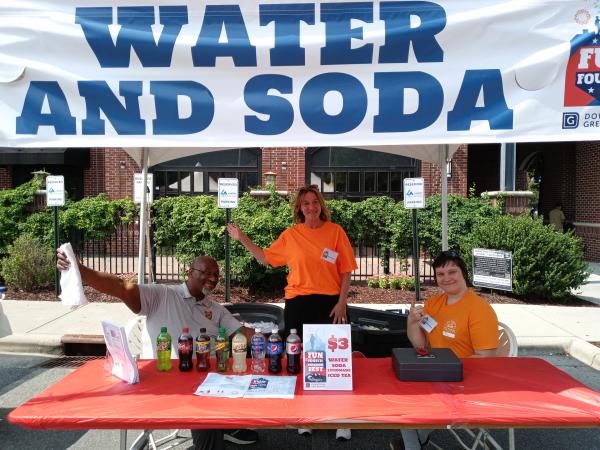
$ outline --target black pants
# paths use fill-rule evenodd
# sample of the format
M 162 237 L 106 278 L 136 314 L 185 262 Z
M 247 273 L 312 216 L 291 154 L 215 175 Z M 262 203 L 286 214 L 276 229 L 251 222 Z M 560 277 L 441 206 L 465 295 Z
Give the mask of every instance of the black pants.
M 195 450 L 224 450 L 225 447 L 223 437 L 223 430 L 219 429 L 192 429 L 191 431 L 194 447 Z
M 289 334 L 291 329 L 295 328 L 302 339 L 302 326 L 305 324 L 329 324 L 333 323 L 333 317 L 330 316 L 331 311 L 339 299 L 339 295 L 312 294 L 293 297 L 285 300 L 284 318 L 286 330 L 285 331 L 284 340 Z

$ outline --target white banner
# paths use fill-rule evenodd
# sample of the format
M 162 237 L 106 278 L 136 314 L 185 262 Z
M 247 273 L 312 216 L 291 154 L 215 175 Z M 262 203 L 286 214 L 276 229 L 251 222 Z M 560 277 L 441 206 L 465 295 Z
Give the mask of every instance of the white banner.
M 138 1 L 100 0 L 2 0 L 0 12 L 0 147 L 85 147 L 112 146 L 135 147 L 339 146 L 532 141 L 589 140 L 600 139 L 600 60 L 598 2 L 579 0 L 542 0 L 344 1 L 336 0 L 299 3 L 268 1 L 209 0 L 201 2 L 185 0 Z

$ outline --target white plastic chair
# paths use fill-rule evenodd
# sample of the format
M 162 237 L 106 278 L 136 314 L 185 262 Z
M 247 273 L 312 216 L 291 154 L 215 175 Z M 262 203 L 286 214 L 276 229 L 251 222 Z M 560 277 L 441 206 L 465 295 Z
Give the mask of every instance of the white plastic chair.
M 454 429 L 450 424 L 447 428 L 454 436 L 463 448 L 467 450 L 474 450 L 480 447 L 487 450 L 490 445 L 499 450 L 504 450 L 499 444 L 490 434 L 486 429 L 481 428 L 477 430 L 472 430 L 464 428 L 460 428 Z M 518 346 L 516 337 L 512 330 L 504 323 L 498 322 L 499 340 L 499 345 L 497 349 L 497 356 L 516 357 L 518 354 Z M 509 450 L 515 450 L 515 443 L 514 428 L 508 428 Z M 465 433 L 473 440 L 470 446 L 458 435 L 459 430 Z M 431 445 L 439 450 L 444 450 L 434 443 L 430 441 Z
M 153 450 L 158 450 L 159 447 L 168 442 L 181 439 L 181 441 L 175 442 L 171 445 L 160 447 L 164 450 L 178 445 L 189 438 L 179 435 L 179 428 L 170 433 L 166 436 L 159 439 L 154 438 L 152 430 L 144 430 L 135 440 L 131 445 L 130 450 L 141 450 L 147 446 Z M 142 343 L 142 336 L 146 328 L 146 317 L 138 315 L 132 319 L 126 324 L 125 329 L 128 341 L 129 348 L 132 355 L 137 360 L 142 353 L 143 344 Z

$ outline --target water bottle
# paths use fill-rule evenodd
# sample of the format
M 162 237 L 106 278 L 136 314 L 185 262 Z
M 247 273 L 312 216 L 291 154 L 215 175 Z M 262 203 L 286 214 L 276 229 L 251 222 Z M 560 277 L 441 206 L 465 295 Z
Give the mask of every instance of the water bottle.
M 286 340 L 286 357 L 287 363 L 286 368 L 288 373 L 292 374 L 296 374 L 300 372 L 301 366 L 301 340 L 298 334 L 296 329 L 291 329 L 289 335 Z
M 211 339 L 209 335 L 206 334 L 206 328 L 200 328 L 200 332 L 196 339 L 195 345 L 197 370 L 202 372 L 210 369 L 210 343 Z
M 171 357 L 171 346 L 172 340 L 170 336 L 167 331 L 167 327 L 161 327 L 160 333 L 157 337 L 157 366 L 159 371 L 168 371 L 172 368 Z
M 273 328 L 268 340 L 268 346 L 267 348 L 268 352 L 269 366 L 268 368 L 270 373 L 280 373 L 282 368 L 281 359 L 282 359 L 283 345 L 281 337 L 278 333 L 278 328 Z
M 179 370 L 183 372 L 187 372 L 192 370 L 193 366 L 193 339 L 189 332 L 189 328 L 184 327 L 180 336 L 179 335 L 178 344 Z
M 251 339 L 252 370 L 252 372 L 256 374 L 260 374 L 264 373 L 265 369 L 265 351 L 266 347 L 265 338 L 261 332 L 260 328 L 256 328 L 254 334 Z
M 240 373 L 246 372 L 247 368 L 246 360 L 247 354 L 247 342 L 246 338 L 242 332 L 238 331 L 232 340 L 233 372 Z
M 215 352 L 216 360 L 217 368 L 216 366 L 217 371 L 222 372 L 226 372 L 229 368 L 229 344 L 225 329 L 224 327 L 220 327 L 215 342 Z

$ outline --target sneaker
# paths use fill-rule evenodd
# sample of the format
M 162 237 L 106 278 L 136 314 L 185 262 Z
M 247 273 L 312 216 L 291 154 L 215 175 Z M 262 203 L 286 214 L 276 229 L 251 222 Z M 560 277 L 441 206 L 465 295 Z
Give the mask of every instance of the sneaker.
M 312 434 L 312 429 L 308 429 L 300 428 L 298 430 L 298 434 L 302 436 L 311 436 Z
M 256 431 L 248 429 L 236 429 L 234 430 L 224 430 L 223 438 L 226 441 L 240 445 L 245 445 L 257 443 L 259 439 L 258 434 Z
M 351 439 L 351 429 L 337 429 L 336 432 L 336 440 L 341 441 L 347 441 Z

